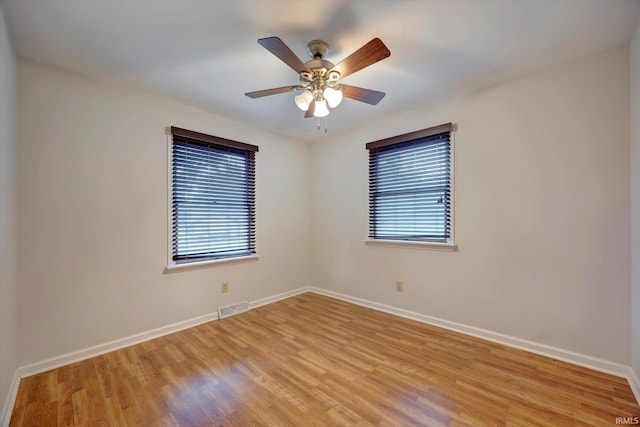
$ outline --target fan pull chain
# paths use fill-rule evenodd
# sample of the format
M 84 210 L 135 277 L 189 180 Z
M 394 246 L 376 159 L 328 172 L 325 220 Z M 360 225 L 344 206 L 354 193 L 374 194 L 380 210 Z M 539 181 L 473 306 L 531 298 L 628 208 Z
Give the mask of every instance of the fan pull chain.
M 328 122 L 327 118 L 325 118 L 324 133 L 328 133 L 328 129 L 327 120 Z M 320 131 L 321 129 L 320 117 L 319 119 L 318 117 L 317 127 L 317 131 Z

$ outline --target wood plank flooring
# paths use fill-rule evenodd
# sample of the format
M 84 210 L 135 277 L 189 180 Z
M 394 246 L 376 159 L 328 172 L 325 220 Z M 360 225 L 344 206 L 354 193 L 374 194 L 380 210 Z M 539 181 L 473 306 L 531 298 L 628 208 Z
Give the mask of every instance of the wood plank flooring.
M 640 410 L 625 379 L 609 375 L 307 292 L 233 317 L 209 323 L 23 379 L 20 385 L 10 426 L 346 426 L 570 426 L 574 425 L 615 426 L 617 417 L 640 417 Z

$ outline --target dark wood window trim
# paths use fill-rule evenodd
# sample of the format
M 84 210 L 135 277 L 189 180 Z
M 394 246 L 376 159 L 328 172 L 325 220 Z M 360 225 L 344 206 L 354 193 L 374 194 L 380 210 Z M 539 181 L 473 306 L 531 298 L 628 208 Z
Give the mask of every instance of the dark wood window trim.
M 453 128 L 452 122 L 424 129 L 380 140 L 367 143 L 366 148 L 367 150 L 376 149 L 409 141 L 432 136 L 447 132 L 451 132 Z
M 259 147 L 254 145 L 249 144 L 228 139 L 206 134 L 181 128 L 172 126 L 171 129 L 171 135 L 180 136 L 186 138 L 210 143 L 243 150 L 256 152 L 259 151 Z

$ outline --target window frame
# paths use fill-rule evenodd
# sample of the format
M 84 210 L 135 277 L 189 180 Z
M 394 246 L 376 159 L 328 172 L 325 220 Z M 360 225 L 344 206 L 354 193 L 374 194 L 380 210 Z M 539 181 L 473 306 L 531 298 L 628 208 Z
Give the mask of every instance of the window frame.
M 449 146 L 450 180 L 449 188 L 450 196 L 449 202 L 450 212 L 450 233 L 449 237 L 446 241 L 398 239 L 378 239 L 370 236 L 371 213 L 370 197 L 372 196 L 369 189 L 367 193 L 369 202 L 367 219 L 367 237 L 364 244 L 377 246 L 376 245 L 411 248 L 418 249 L 431 249 L 445 251 L 457 251 L 457 246 L 455 238 L 455 166 L 455 148 L 454 138 L 456 126 L 449 122 L 436 126 L 387 138 L 381 140 L 369 142 L 365 146 L 368 152 L 368 165 L 371 158 L 370 150 L 406 143 L 417 139 L 426 138 L 448 132 L 449 134 Z M 371 183 L 371 178 L 369 168 L 368 171 L 368 188 Z
M 177 261 L 173 259 L 173 189 L 173 172 L 174 160 L 173 155 L 174 135 L 199 142 L 206 143 L 229 148 L 256 152 L 260 151 L 258 146 L 185 129 L 173 126 L 166 128 L 167 142 L 167 165 L 168 169 L 167 180 L 167 223 L 168 227 L 167 242 L 167 270 L 202 266 L 214 264 L 255 260 L 260 259 L 257 253 L 216 258 L 196 258 Z M 255 231 L 257 221 L 254 214 L 253 230 Z M 254 210 L 255 208 L 255 188 L 254 190 Z M 254 186 L 255 184 L 255 172 L 254 174 Z

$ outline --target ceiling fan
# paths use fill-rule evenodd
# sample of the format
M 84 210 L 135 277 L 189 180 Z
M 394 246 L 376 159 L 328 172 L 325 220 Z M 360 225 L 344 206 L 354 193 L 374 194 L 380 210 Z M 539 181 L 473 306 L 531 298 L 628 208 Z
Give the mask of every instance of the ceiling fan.
M 305 118 L 316 117 L 326 117 L 329 113 L 329 108 L 336 108 L 344 97 L 375 105 L 384 97 L 385 93 L 368 89 L 343 84 L 338 81 L 343 78 L 390 56 L 390 51 L 379 38 L 374 38 L 336 65 L 324 58 L 329 49 L 328 43 L 322 40 L 313 40 L 308 43 L 306 51 L 312 59 L 304 63 L 279 37 L 268 37 L 257 40 L 259 44 L 268 50 L 299 74 L 301 84 L 245 93 L 249 98 L 258 98 L 271 95 L 302 90 L 300 94 L 294 97 L 296 105 L 305 112 Z

